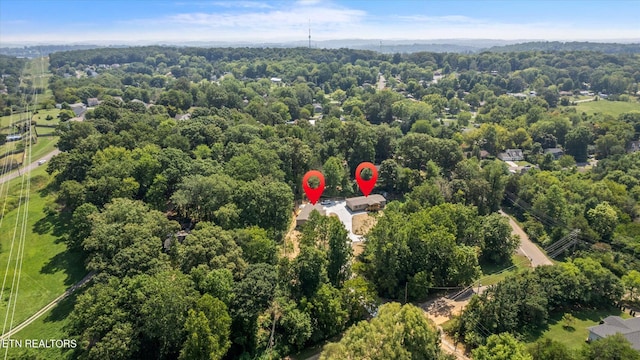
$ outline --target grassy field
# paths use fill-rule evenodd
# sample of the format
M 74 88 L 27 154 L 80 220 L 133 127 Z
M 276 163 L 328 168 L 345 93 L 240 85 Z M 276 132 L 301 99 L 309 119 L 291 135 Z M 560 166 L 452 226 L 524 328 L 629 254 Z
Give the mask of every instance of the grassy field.
M 634 111 L 640 111 L 640 103 L 636 101 L 632 102 L 611 101 L 603 100 L 598 100 L 600 101 L 595 101 L 579 103 L 576 108 L 577 112 L 580 113 L 584 112 L 590 115 L 597 113 L 602 114 L 608 114 L 613 116 L 617 118 L 621 114 L 627 112 Z
M 50 152 L 54 150 L 58 139 L 57 137 L 38 137 L 38 143 L 33 145 L 31 158 L 33 162 Z
M 36 124 L 45 125 L 55 125 L 59 123 L 59 120 L 58 115 L 60 111 L 61 110 L 53 108 L 55 109 L 48 109 L 38 110 L 38 113 L 33 115 L 32 119 L 38 123 Z M 50 116 L 54 119 L 49 120 L 46 120 L 47 115 L 52 115 Z
M 48 57 L 41 57 L 39 58 L 35 58 L 31 60 L 26 64 L 25 73 L 26 77 L 32 80 L 34 87 L 39 88 L 48 88 L 48 78 L 52 75 L 48 72 L 49 62 Z
M 484 275 L 481 282 L 483 286 L 495 284 L 503 280 L 508 276 L 515 273 L 520 270 L 530 268 L 531 266 L 529 261 L 525 255 L 514 254 L 511 259 L 511 263 L 499 266 L 492 264 L 481 264 L 481 268 Z M 513 266 L 515 267 L 505 271 L 504 270 Z
M 19 113 L 21 114 L 16 114 L 4 116 L 0 117 L 0 128 L 4 128 L 11 125 L 13 123 L 24 120 L 28 119 L 28 114 L 26 113 Z M 11 130 L 6 129 L 1 132 L 5 133 L 9 133 L 10 131 Z
M 603 309 L 588 309 L 572 311 L 571 313 L 576 319 L 570 328 L 565 328 L 562 319 L 563 313 L 557 313 L 550 317 L 548 327 L 543 331 L 530 334 L 525 341 L 532 343 L 541 338 L 549 338 L 553 340 L 558 341 L 566 345 L 572 349 L 580 348 L 585 342 L 588 336 L 588 329 L 589 327 L 598 325 L 600 320 L 611 315 L 621 316 L 623 318 L 630 318 L 629 314 L 625 313 L 614 307 Z
M 44 110 L 38 110 L 38 113 L 32 115 L 32 120 L 36 121 L 38 124 L 45 125 L 55 125 L 59 123 L 58 115 L 60 111 L 59 109 L 46 109 Z M 28 119 L 29 113 L 21 113 L 12 115 L 0 117 L 0 128 L 3 128 L 9 126 L 13 123 L 19 121 Z M 46 120 L 47 115 L 50 115 L 54 118 L 50 120 Z M 8 134 L 11 131 L 8 129 L 1 131 Z
M 70 286 L 80 280 L 85 274 L 83 263 L 78 254 L 66 251 L 66 245 L 62 240 L 64 229 L 64 224 L 57 215 L 47 215 L 45 208 L 52 200 L 51 196 L 46 194 L 45 186 L 50 177 L 45 171 L 45 167 L 39 167 L 32 172 L 31 188 L 26 229 L 24 255 L 16 310 L 13 325 L 17 325 L 65 291 Z M 9 184 L 9 196 L 6 196 L 7 204 L 14 208 L 3 217 L 0 226 L 0 267 L 2 274 L 7 274 L 7 281 L 0 304 L 0 313 L 5 315 L 11 282 L 14 274 L 14 261 L 11 262 L 8 271 L 6 269 L 18 213 L 16 206 L 19 195 L 21 177 L 4 184 Z M 4 191 L 0 196 L 0 204 L 5 204 L 5 196 Z M 17 237 L 12 259 L 16 256 L 18 235 Z M 24 205 L 20 212 L 23 216 Z
M 18 340 L 35 339 L 66 339 L 70 338 L 64 328 L 68 322 L 68 315 L 72 312 L 77 296 L 83 291 L 80 290 L 62 301 L 55 307 L 47 312 L 24 329 L 11 337 Z M 17 349 L 13 348 L 8 351 L 9 358 L 15 358 L 23 354 L 33 354 L 39 358 L 54 359 L 71 359 L 73 354 L 73 349 Z

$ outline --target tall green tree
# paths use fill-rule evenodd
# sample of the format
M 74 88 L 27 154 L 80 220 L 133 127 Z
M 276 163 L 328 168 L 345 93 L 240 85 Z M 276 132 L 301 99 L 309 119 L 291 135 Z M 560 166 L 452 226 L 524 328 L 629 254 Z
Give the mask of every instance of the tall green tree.
M 623 335 L 618 333 L 595 341 L 589 344 L 583 345 L 582 352 L 583 358 L 586 360 L 606 359 L 615 360 L 636 360 L 640 359 L 640 353 L 632 348 L 631 344 Z
M 442 351 L 439 344 L 440 340 L 437 329 L 427 320 L 421 309 L 409 304 L 402 306 L 397 303 L 389 303 L 380 307 L 377 316 L 369 322 L 363 321 L 349 329 L 338 343 L 330 343 L 325 346 L 320 358 L 321 360 L 338 359 L 370 359 L 374 360 L 381 359 L 444 359 L 448 358 Z
M 163 242 L 178 231 L 179 225 L 173 221 L 169 221 L 163 213 L 150 209 L 142 202 L 125 199 L 115 199 L 112 203 L 106 205 L 103 211 L 90 216 L 92 223 L 91 235 L 84 239 L 82 246 L 88 255 L 87 264 L 88 269 L 114 276 L 130 276 L 138 274 L 152 274 L 169 266 L 168 257 L 162 251 Z
M 343 161 L 336 157 L 331 156 L 325 162 L 323 166 L 323 175 L 325 176 L 326 190 L 327 195 L 334 196 L 340 193 L 340 190 L 343 190 L 345 185 L 348 180 L 348 173 L 343 165 Z
M 494 213 L 485 217 L 482 221 L 482 228 L 484 243 L 482 249 L 482 259 L 489 260 L 499 263 L 503 263 L 510 260 L 511 256 L 520 243 L 519 239 L 516 235 L 512 234 L 512 229 L 507 218 L 499 214 Z
M 587 218 L 589 221 L 590 225 L 601 237 L 602 241 L 610 241 L 611 238 L 618 223 L 618 216 L 614 208 L 607 202 L 603 202 L 590 209 L 587 212 Z
M 586 162 L 588 153 L 587 150 L 588 145 L 591 143 L 591 131 L 587 128 L 583 126 L 579 126 L 567 132 L 565 143 L 565 147 L 568 154 L 573 156 L 576 162 Z
M 520 342 L 508 333 L 503 333 L 496 335 L 491 335 L 487 340 L 487 344 L 474 349 L 472 353 L 474 359 L 483 360 L 533 360 L 533 357 L 527 352 L 524 344 Z

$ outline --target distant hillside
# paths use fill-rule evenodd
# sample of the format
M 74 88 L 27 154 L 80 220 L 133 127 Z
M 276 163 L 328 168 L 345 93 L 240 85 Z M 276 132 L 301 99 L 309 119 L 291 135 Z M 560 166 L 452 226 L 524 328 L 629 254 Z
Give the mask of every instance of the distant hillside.
M 84 50 L 97 48 L 106 46 L 90 45 L 39 45 L 35 46 L 9 47 L 0 47 L 0 55 L 4 55 L 25 58 L 32 58 L 49 55 L 51 53 L 63 51 L 78 50 Z
M 425 52 L 448 53 L 474 53 L 480 51 L 480 47 L 458 45 L 452 44 L 426 44 L 416 43 L 414 44 L 384 45 L 381 46 L 372 44 L 364 45 L 356 45 L 351 48 L 356 49 L 377 51 L 383 53 L 406 53 Z
M 311 47 L 315 49 L 334 49 L 345 48 L 357 50 L 368 50 L 386 54 L 399 53 L 431 52 L 436 53 L 476 53 L 484 51 L 495 52 L 554 51 L 594 51 L 608 54 L 623 53 L 640 53 L 640 43 L 607 43 L 585 42 L 545 42 L 541 41 L 533 42 L 517 42 L 523 40 L 460 39 L 406 40 L 343 39 L 337 40 L 311 41 Z M 98 48 L 119 48 L 148 46 L 141 44 L 99 45 L 32 45 L 0 48 L 0 55 L 30 58 L 49 55 L 56 52 L 76 50 L 86 50 Z M 240 42 L 201 42 L 195 41 L 176 44 L 169 42 L 156 43 L 150 46 L 160 46 L 172 48 L 192 47 L 201 48 L 293 48 L 298 47 L 305 48 L 309 45 L 307 41 L 275 42 L 262 43 Z
M 534 51 L 593 51 L 611 54 L 616 53 L 640 53 L 640 43 L 623 44 L 617 43 L 576 42 L 561 42 L 556 41 L 552 42 L 530 42 L 500 46 L 495 46 L 488 49 L 486 51 L 497 52 L 511 52 Z

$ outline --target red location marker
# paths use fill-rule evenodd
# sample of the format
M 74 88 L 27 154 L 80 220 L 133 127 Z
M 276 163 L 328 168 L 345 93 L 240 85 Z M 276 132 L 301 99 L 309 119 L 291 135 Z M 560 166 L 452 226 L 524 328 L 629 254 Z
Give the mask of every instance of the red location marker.
M 364 162 L 359 164 L 356 170 L 355 174 L 356 180 L 361 190 L 365 197 L 369 195 L 375 186 L 377 180 L 378 174 L 377 170 L 374 164 L 368 162 Z M 361 171 L 366 168 L 371 170 L 372 175 L 370 179 L 366 180 L 361 177 Z
M 324 190 L 325 184 L 325 180 L 323 175 L 320 171 L 312 170 L 307 172 L 304 176 L 302 180 L 302 185 L 306 195 L 310 202 L 315 205 L 320 198 Z M 311 177 L 317 177 L 319 181 L 319 184 L 317 188 L 313 188 L 309 186 L 308 181 Z

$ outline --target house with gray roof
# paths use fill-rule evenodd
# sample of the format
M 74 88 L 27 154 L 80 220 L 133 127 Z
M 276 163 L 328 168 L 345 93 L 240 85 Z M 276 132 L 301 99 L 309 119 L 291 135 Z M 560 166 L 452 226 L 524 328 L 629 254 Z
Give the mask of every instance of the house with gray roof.
M 588 328 L 589 334 L 587 341 L 589 342 L 603 338 L 618 333 L 622 334 L 632 345 L 633 349 L 640 350 L 640 317 L 636 317 L 628 319 L 623 319 L 618 316 L 610 316 L 601 321 L 600 325 L 595 326 Z
M 318 203 L 314 205 L 309 203 L 309 204 L 304 205 L 301 209 L 300 213 L 296 216 L 296 227 L 300 227 L 304 225 L 308 221 L 313 210 L 318 211 L 322 216 L 326 215 L 326 212 L 321 204 Z
M 382 209 L 386 205 L 386 201 L 385 197 L 379 194 L 373 194 L 366 197 L 364 196 L 350 198 L 346 199 L 346 206 L 349 210 L 353 212 L 367 210 L 377 210 Z
M 506 161 L 520 161 L 524 160 L 524 157 L 522 149 L 507 149 L 502 153 L 498 154 L 498 158 L 501 160 Z
M 556 148 L 558 147 L 554 148 L 550 148 L 544 149 L 544 153 L 546 154 L 549 153 L 553 154 L 555 159 L 557 160 L 558 159 L 562 156 L 564 155 L 564 151 L 560 148 Z
M 87 106 L 83 103 L 77 103 L 69 105 L 71 109 L 74 113 L 76 117 L 80 117 L 81 116 L 86 112 L 87 108 Z

